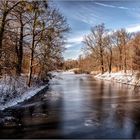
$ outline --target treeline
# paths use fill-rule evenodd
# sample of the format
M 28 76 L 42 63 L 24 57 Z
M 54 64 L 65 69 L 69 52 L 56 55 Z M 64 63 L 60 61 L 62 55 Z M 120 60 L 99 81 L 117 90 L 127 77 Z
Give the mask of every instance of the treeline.
M 73 69 L 76 74 L 85 73 L 89 74 L 91 70 L 92 71 L 93 70 L 93 66 L 91 62 L 92 59 L 87 56 L 83 58 L 82 55 L 81 57 L 80 55 L 78 60 L 73 60 L 71 59 L 64 61 L 63 66 L 63 70 L 67 71 L 68 70 Z
M 78 60 L 73 60 L 69 59 L 69 60 L 64 61 L 63 66 L 63 70 L 67 70 L 79 67 L 79 65 L 78 67 L 79 63 Z
M 16 1 L 10 0 L 1 0 L 0 3 L 0 73 L 1 77 L 6 74 L 19 76 L 22 74 L 26 74 L 28 78 L 27 82 L 28 86 L 31 86 L 33 77 L 36 76 L 38 80 L 45 80 L 46 76 L 48 72 L 56 69 L 62 66 L 62 59 L 63 61 L 62 53 L 64 49 L 65 39 L 65 34 L 69 31 L 69 27 L 65 19 L 60 13 L 53 5 L 52 2 L 45 0 L 41 1 L 29 0 L 20 0 Z
M 95 73 L 100 72 L 103 74 L 105 72 L 111 72 L 122 71 L 127 72 L 127 70 L 132 71 L 136 70 L 140 71 L 140 34 L 139 32 L 135 33 L 130 33 L 125 30 L 126 29 L 121 29 L 114 31 L 107 29 L 104 24 L 100 24 L 91 28 L 90 34 L 84 36 L 83 42 L 84 46 L 83 49 L 84 55 L 80 55 L 78 60 L 70 60 L 65 62 L 65 68 L 69 69 L 70 68 L 78 68 L 81 70 L 79 71 L 88 72 L 94 71 Z
M 104 24 L 100 24 L 91 28 L 91 32 L 90 34 L 85 36 L 83 41 L 84 45 L 84 51 L 85 55 L 79 58 L 80 68 L 81 69 L 87 69 L 90 71 L 100 71 L 103 75 L 103 73 L 108 71 L 109 73 L 113 71 L 124 71 L 126 74 L 127 70 L 129 70 L 133 71 L 134 70 L 140 70 L 140 34 L 138 33 L 130 33 L 123 29 L 112 31 L 108 29 L 106 29 Z

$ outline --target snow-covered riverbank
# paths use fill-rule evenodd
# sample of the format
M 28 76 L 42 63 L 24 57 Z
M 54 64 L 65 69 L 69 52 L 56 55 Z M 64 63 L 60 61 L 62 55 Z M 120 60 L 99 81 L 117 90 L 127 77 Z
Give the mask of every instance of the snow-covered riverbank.
M 44 83 L 37 84 L 39 83 L 34 84 L 32 87 L 28 87 L 27 84 L 27 79 L 26 75 L 23 75 L 19 77 L 13 76 L 4 75 L 0 80 L 0 110 L 4 110 L 6 108 L 13 106 L 30 98 L 35 95 L 39 92 L 43 90 L 44 88 L 48 87 L 48 84 L 44 85 L 42 84 Z
M 93 77 L 104 80 L 116 81 L 117 82 L 127 84 L 129 85 L 140 86 L 140 80 L 137 79 L 136 73 L 133 73 L 129 71 L 126 73 L 125 73 L 122 71 L 118 72 L 110 73 L 107 72 L 103 74 L 98 74 Z
M 3 110 L 7 108 L 18 104 L 19 103 L 24 101 L 32 97 L 37 94 L 37 93 L 41 91 L 49 85 L 42 85 L 44 86 L 36 87 L 32 88 L 28 90 L 22 94 L 20 94 L 20 93 L 15 96 L 16 97 L 13 96 L 9 97 L 3 104 L 1 100 L 0 106 L 0 110 Z

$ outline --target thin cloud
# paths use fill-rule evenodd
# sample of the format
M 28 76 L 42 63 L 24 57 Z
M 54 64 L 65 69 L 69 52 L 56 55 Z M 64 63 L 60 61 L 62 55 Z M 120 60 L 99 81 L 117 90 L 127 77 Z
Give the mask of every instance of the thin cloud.
M 69 41 L 72 42 L 81 42 L 83 40 L 83 36 L 77 36 L 79 37 L 70 38 Z
M 75 60 L 79 58 L 79 55 L 83 53 L 81 50 L 66 50 L 64 54 L 65 61 L 66 60 L 71 59 L 75 59 Z
M 123 7 L 116 7 L 120 9 L 129 10 L 131 8 Z
M 80 36 L 69 38 L 65 47 L 68 48 L 74 47 L 73 46 L 81 43 L 83 39 L 83 36 L 82 35 Z
M 106 4 L 95 2 L 95 4 L 106 7 L 115 8 L 117 7 L 115 6 Z
M 64 47 L 69 48 L 70 48 L 74 45 L 71 44 L 68 44 Z
M 131 26 L 126 28 L 127 31 L 130 32 L 136 32 L 140 31 L 140 24 L 136 24 L 138 25 L 131 25 Z
M 136 8 L 130 8 L 121 6 L 117 6 L 106 4 L 101 3 L 97 2 L 94 3 L 97 5 L 99 5 L 104 7 L 115 8 L 126 10 L 136 10 Z

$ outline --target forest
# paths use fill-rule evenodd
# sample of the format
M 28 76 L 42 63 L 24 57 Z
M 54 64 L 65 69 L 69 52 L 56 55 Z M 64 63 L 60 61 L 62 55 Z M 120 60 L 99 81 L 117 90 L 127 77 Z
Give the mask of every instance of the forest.
M 58 69 L 62 67 L 63 58 L 62 53 L 65 50 L 64 47 L 66 40 L 66 35 L 70 28 L 66 21 L 66 19 L 53 4 L 53 2 L 45 0 L 44 1 L 24 0 L 15 1 L 11 0 L 1 0 L 0 3 L 0 75 L 1 79 L 0 82 L 1 100 L 0 102 L 3 103 L 8 100 L 22 94 L 29 89 L 48 83 L 51 76 L 50 72 L 54 70 Z
M 68 25 L 65 18 L 59 13 L 59 11 L 52 6 L 51 2 L 43 1 L 33 1 L 23 0 L 25 1 L 19 0 L 21 1 L 2 0 L 0 3 L 1 22 L 0 23 L 0 74 L 1 76 L 5 75 L 20 76 L 23 74 L 28 77 L 27 84 L 31 87 L 34 76 L 36 76 L 37 80 L 46 80 L 42 78 L 44 78 L 49 71 L 54 70 L 61 65 L 62 59 L 62 53 L 64 49 L 65 39 L 65 34 L 69 29 Z
M 64 69 L 70 69 L 78 67 L 82 73 L 83 72 L 89 73 L 92 71 L 100 73 L 108 72 L 111 73 L 111 72 L 124 71 L 125 73 L 128 71 L 139 71 L 140 69 L 140 62 L 139 64 L 140 58 L 140 34 L 139 32 L 133 33 L 131 33 L 122 28 L 115 31 L 107 29 L 103 23 L 98 25 L 91 27 L 90 34 L 84 36 L 83 39 L 83 43 L 84 47 L 82 49 L 84 54 L 79 56 L 79 60 L 66 60 Z

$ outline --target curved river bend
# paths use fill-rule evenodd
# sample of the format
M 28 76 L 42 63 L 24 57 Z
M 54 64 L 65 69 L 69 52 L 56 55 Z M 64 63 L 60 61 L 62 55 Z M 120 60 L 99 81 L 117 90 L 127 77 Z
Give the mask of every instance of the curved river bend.
M 0 127 L 0 138 L 140 138 L 140 94 L 137 92 L 133 92 L 133 87 L 127 85 L 105 81 L 98 80 L 93 78 L 89 75 L 82 75 L 66 74 L 62 73 L 64 74 L 59 74 L 59 78 L 55 79 L 51 84 L 49 90 L 44 93 L 35 96 L 29 100 L 14 107 L 5 110 L 4 115 L 5 118 L 11 118 L 12 122 L 8 121 L 4 126 Z

